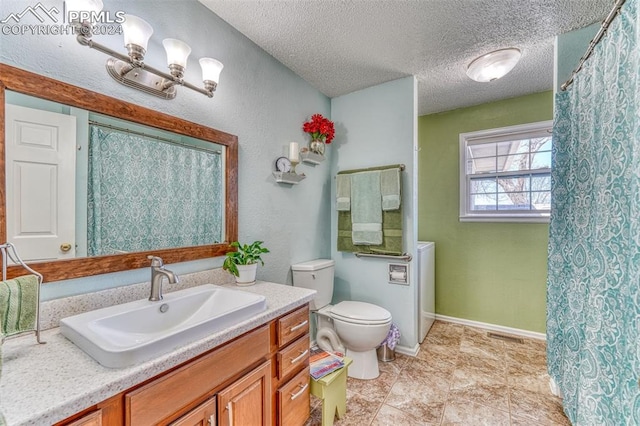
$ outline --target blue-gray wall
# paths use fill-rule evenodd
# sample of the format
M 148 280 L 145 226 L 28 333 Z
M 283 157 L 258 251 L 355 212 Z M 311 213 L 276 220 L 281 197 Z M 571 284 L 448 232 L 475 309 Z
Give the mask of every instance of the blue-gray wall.
M 573 70 L 576 69 L 582 56 L 585 54 L 590 42 L 595 36 L 601 26 L 601 23 L 596 23 L 589 26 L 560 35 L 556 39 L 555 59 L 554 90 L 556 93 L 562 84 L 569 79 Z
M 416 210 L 416 186 L 417 106 L 416 95 L 417 83 L 414 77 L 407 77 L 331 99 L 332 116 L 337 128 L 336 139 L 340 142 L 331 145 L 331 173 L 333 177 L 338 171 L 394 164 L 405 164 L 406 168 L 403 174 L 403 202 L 404 224 L 403 237 L 405 250 L 415 258 L 417 241 Z M 357 258 L 351 253 L 337 252 L 335 244 L 337 233 L 337 214 L 335 210 L 335 185 L 332 177 L 331 218 L 332 257 L 336 262 L 336 272 L 334 302 L 345 300 L 357 300 L 377 304 L 389 310 L 402 335 L 400 345 L 413 350 L 417 342 L 417 294 L 415 261 L 410 263 L 410 286 L 404 286 L 388 283 L 388 263 L 398 263 L 394 260 Z
M 297 169 L 308 177 L 297 186 L 276 184 L 271 174 L 275 159 L 284 154 L 290 141 L 298 141 L 302 147 L 308 139 L 300 127 L 314 113 L 330 114 L 330 100 L 195 0 L 175 1 L 105 1 L 105 10 L 114 11 L 123 10 L 147 20 L 154 28 L 145 61 L 158 68 L 163 68 L 166 60 L 161 42 L 163 38 L 178 38 L 188 43 L 192 48 L 185 79 L 196 84 L 201 81 L 199 57 L 209 56 L 219 59 L 225 66 L 214 98 L 210 99 L 198 93 L 181 88 L 176 99 L 166 101 L 118 84 L 107 75 L 104 66 L 107 56 L 77 43 L 72 35 L 0 35 L 0 61 L 11 65 L 237 135 L 239 139 L 239 237 L 241 241 L 263 240 L 272 252 L 265 256 L 266 266 L 259 268 L 258 279 L 291 284 L 290 263 L 330 255 L 329 161 L 317 166 L 300 165 Z M 142 269 L 49 284 L 44 287 L 43 298 L 49 299 L 92 290 L 148 280 L 149 271 Z M 178 274 L 221 266 L 221 258 L 171 265 Z M 0 18 L 20 12 L 32 2 L 4 0 L 0 3 Z M 125 53 L 122 37 L 118 35 L 95 36 L 96 41 Z M 62 0 L 43 0 L 44 6 L 62 9 Z M 32 16 L 24 16 L 22 23 L 38 24 Z

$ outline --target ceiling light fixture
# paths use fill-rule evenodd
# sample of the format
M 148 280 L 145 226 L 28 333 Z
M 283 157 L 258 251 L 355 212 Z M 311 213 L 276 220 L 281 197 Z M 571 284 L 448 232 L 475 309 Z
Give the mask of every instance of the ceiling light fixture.
M 92 18 L 99 17 L 103 6 L 102 0 L 75 0 L 66 4 L 71 16 L 77 16 L 82 17 L 71 22 L 75 27 L 77 39 L 79 43 L 102 52 L 110 56 L 106 65 L 109 75 L 121 84 L 128 86 L 165 99 L 174 99 L 177 93 L 177 86 L 183 86 L 203 94 L 209 97 L 213 97 L 213 93 L 216 89 L 223 66 L 221 62 L 211 58 L 203 58 L 199 60 L 202 70 L 204 88 L 198 87 L 183 80 L 184 74 L 191 49 L 186 43 L 175 39 L 163 39 L 163 45 L 166 51 L 169 73 L 164 72 L 144 63 L 148 42 L 153 32 L 152 26 L 139 17 L 125 14 L 121 24 L 128 55 L 120 53 L 92 40 Z
M 521 56 L 521 51 L 516 48 L 505 48 L 488 53 L 473 60 L 468 66 L 466 72 L 469 78 L 478 82 L 490 82 L 499 79 L 511 71 L 518 62 Z

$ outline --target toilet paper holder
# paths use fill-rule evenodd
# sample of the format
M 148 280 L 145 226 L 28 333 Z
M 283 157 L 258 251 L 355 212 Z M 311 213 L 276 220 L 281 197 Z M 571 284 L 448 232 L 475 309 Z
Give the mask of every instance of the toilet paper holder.
M 409 285 L 409 271 L 408 264 L 397 264 L 389 263 L 388 266 L 389 283 L 405 285 Z

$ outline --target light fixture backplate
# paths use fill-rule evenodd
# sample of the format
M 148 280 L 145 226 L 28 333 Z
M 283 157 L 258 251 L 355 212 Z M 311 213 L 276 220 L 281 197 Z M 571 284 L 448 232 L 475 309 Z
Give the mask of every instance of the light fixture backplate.
M 109 74 L 113 79 L 124 85 L 129 86 L 161 98 L 169 100 L 175 98 L 177 94 L 176 86 L 173 85 L 163 90 L 166 84 L 171 83 L 171 81 L 148 72 L 141 68 L 134 68 L 127 72 L 125 71 L 132 67 L 129 63 L 113 58 L 109 58 L 106 63 L 106 67 Z

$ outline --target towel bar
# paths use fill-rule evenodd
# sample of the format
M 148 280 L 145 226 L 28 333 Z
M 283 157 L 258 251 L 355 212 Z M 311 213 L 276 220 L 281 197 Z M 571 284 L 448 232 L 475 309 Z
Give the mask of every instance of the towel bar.
M 355 253 L 355 256 L 360 258 L 362 257 L 385 258 L 387 259 L 402 260 L 409 262 L 412 260 L 412 255 L 407 253 L 404 253 L 401 255 L 379 254 L 367 253 Z
M 0 244 L 0 254 L 2 262 L 2 280 L 7 280 L 7 268 L 9 259 L 14 263 L 21 266 L 28 271 L 36 276 L 38 280 L 37 294 L 36 323 L 34 330 L 24 331 L 22 334 L 29 332 L 35 332 L 36 339 L 39 344 L 47 343 L 41 340 L 40 325 L 40 287 L 43 281 L 43 275 L 30 268 L 19 256 L 15 247 L 12 243 L 6 242 L 8 243 Z M 16 334 L 11 336 L 16 336 L 20 334 Z
M 350 174 L 360 172 L 376 171 L 381 170 L 396 168 L 400 168 L 400 171 L 404 171 L 406 167 L 404 164 L 398 164 L 396 165 L 382 166 L 357 169 L 349 170 L 344 170 L 337 173 L 338 174 Z M 336 177 L 337 176 L 332 177 L 335 179 Z

